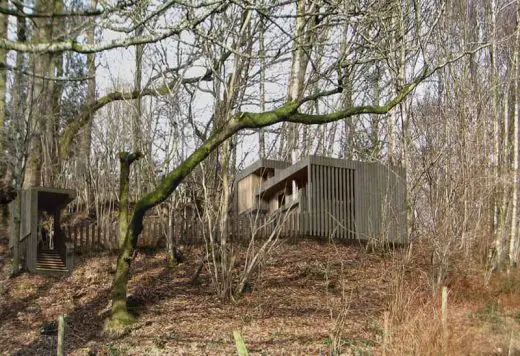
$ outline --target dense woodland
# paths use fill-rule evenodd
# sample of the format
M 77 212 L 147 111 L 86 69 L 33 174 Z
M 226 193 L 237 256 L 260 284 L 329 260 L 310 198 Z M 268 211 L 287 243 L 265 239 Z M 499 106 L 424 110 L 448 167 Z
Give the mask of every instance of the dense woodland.
M 244 306 L 244 295 L 262 296 L 255 308 L 269 302 L 265 281 L 294 262 L 305 271 L 305 290 L 312 290 L 322 277 L 337 295 L 313 296 L 329 306 L 331 318 L 315 319 L 318 335 L 269 346 L 266 338 L 255 339 L 244 330 L 245 343 L 254 342 L 254 351 L 321 352 L 322 348 L 297 349 L 305 343 L 328 337 L 322 349 L 333 354 L 348 352 L 388 353 L 505 354 L 520 350 L 520 278 L 517 271 L 520 247 L 518 228 L 520 76 L 520 2 L 513 0 L 296 0 L 292 1 L 146 0 L 110 1 L 0 0 L 0 201 L 4 207 L 24 188 L 43 186 L 75 189 L 78 196 L 66 212 L 66 224 L 87 220 L 99 225 L 118 225 L 119 257 L 108 253 L 78 256 L 78 268 L 69 278 L 32 280 L 18 271 L 19 261 L 8 262 L 7 247 L 1 251 L 3 308 L 24 308 L 39 297 L 38 291 L 24 297 L 8 296 L 17 282 L 61 289 L 53 297 L 67 296 L 66 285 L 81 286 L 87 274 L 103 285 L 103 299 L 89 305 L 99 317 L 96 333 L 81 336 L 100 350 L 107 347 L 133 353 L 123 345 L 142 337 L 137 328 L 165 322 L 149 319 L 147 309 L 134 314 L 130 296 L 153 300 L 150 290 L 158 290 L 168 301 L 193 291 L 196 282 L 200 299 L 207 293 L 230 314 L 257 316 Z M 406 168 L 409 245 L 390 248 L 374 237 L 372 243 L 347 246 L 331 237 L 322 241 L 300 241 L 301 250 L 274 235 L 262 241 L 232 242 L 227 230 L 236 172 L 259 158 L 290 160 L 311 154 L 380 163 Z M 148 256 L 137 248 L 142 229 L 152 217 L 168 226 L 172 219 L 189 219 L 202 227 L 204 243 L 184 250 L 164 232 L 165 244 Z M 451 340 L 446 346 L 446 334 L 439 321 L 441 287 L 451 287 L 458 316 L 450 316 L 456 324 L 472 312 L 474 325 L 503 321 L 498 332 L 466 331 L 450 326 Z M 394 337 L 373 330 L 349 343 L 350 322 L 361 309 L 382 329 L 394 329 Z M 78 330 L 81 317 L 64 306 L 34 319 L 34 324 L 66 312 L 74 314 L 69 323 Z M 210 342 L 184 353 L 219 353 L 235 349 L 229 332 L 229 347 L 207 348 Z M 175 353 L 175 337 L 142 352 Z M 377 298 L 362 299 L 374 284 L 385 286 Z M 72 337 L 67 350 L 77 352 L 88 343 Z M 14 341 L 8 352 L 38 352 Z M 367 272 L 366 284 L 355 279 L 352 271 Z M 489 343 L 459 342 L 468 337 L 472 340 L 489 337 Z M 279 281 L 291 290 L 291 272 Z M 168 311 L 171 324 L 184 312 Z M 207 303 L 193 296 L 183 303 Z M 153 276 L 158 265 L 168 272 Z M 236 320 L 230 330 L 245 327 Z M 0 331 L 15 330 L 0 323 Z

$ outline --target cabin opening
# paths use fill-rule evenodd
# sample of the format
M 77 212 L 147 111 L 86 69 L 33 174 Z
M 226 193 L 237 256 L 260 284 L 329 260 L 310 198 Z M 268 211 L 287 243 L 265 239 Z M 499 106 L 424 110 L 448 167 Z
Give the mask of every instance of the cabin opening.
M 9 203 L 10 215 L 10 249 L 14 243 L 14 215 L 17 211 L 17 204 L 21 204 L 20 215 L 20 234 L 19 238 L 20 244 L 20 258 L 23 268 L 31 273 L 50 274 L 63 274 L 71 272 L 73 268 L 74 245 L 68 241 L 65 232 L 60 228 L 61 214 L 62 210 L 75 198 L 75 191 L 71 190 L 40 187 L 21 190 L 15 201 Z

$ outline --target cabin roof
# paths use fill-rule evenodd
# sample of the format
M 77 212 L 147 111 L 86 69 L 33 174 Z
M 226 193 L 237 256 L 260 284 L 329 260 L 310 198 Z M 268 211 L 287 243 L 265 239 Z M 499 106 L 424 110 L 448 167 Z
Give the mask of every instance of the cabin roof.
M 309 156 L 305 158 L 298 162 L 282 170 L 277 174 L 263 183 L 257 195 L 261 195 L 263 198 L 267 198 L 275 194 L 286 186 L 288 181 L 302 176 L 307 175 L 307 168 L 310 162 Z
M 38 203 L 38 209 L 40 210 L 53 211 L 62 208 L 73 200 L 76 196 L 76 191 L 68 189 L 63 189 L 44 187 L 34 187 L 29 189 L 37 195 Z
M 253 163 L 249 166 L 245 168 L 237 174 L 236 179 L 237 182 L 242 179 L 252 174 L 263 175 L 265 172 L 288 168 L 292 164 L 286 161 L 266 159 L 260 159 Z

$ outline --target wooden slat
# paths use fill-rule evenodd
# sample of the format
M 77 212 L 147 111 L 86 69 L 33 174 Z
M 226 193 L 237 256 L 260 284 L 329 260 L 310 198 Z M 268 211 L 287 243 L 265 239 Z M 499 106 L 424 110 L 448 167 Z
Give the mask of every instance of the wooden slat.
M 67 226 L 64 226 L 64 232 L 66 235 L 66 241 L 71 241 L 72 243 L 71 236 L 71 229 L 69 225 L 65 225 Z
M 352 169 L 345 168 L 342 172 L 343 176 L 342 189 L 342 201 L 345 208 L 343 214 L 343 222 L 345 227 L 345 231 L 344 235 L 345 239 L 350 239 L 351 237 L 352 220 L 351 217 L 351 202 L 350 197 L 352 192 L 351 189 L 351 182 L 352 178 L 351 173 Z
M 330 226 L 329 222 L 330 214 L 329 198 L 330 190 L 330 181 L 328 171 L 328 167 L 322 165 L 322 173 L 323 173 L 322 177 L 323 191 L 322 195 L 324 203 L 324 210 L 323 219 L 324 223 L 323 234 L 322 236 L 326 239 L 330 239 Z
M 312 182 L 312 191 L 311 212 L 312 232 L 312 236 L 317 236 L 318 232 L 318 213 L 319 205 L 317 199 L 318 189 L 317 185 L 318 185 L 317 165 L 313 165 L 311 170 Z
M 77 251 L 79 246 L 78 239 L 78 226 L 76 225 L 72 227 L 72 231 L 71 233 L 73 240 L 75 251 Z
M 321 199 L 321 189 L 320 170 L 320 166 L 316 164 L 316 175 L 315 179 L 316 189 L 316 202 L 315 200 L 316 206 L 316 229 L 315 233 L 317 237 L 321 235 L 321 212 L 322 208 Z
M 330 190 L 329 195 L 329 204 L 330 208 L 329 221 L 329 232 L 334 234 L 334 238 L 338 238 L 339 228 L 337 222 L 338 211 L 337 206 L 337 186 L 336 171 L 336 167 L 328 167 L 329 175 L 329 186 Z
M 353 181 L 352 170 L 346 168 L 344 172 L 345 178 L 345 185 L 346 191 L 343 196 L 345 207 L 345 213 L 344 220 L 346 228 L 346 232 L 345 237 L 348 239 L 352 239 L 353 220 L 352 211 L 353 191 L 354 193 L 353 185 Z
M 334 167 L 335 185 L 335 199 L 337 200 L 335 204 L 335 217 L 338 222 L 337 227 L 337 234 L 339 239 L 343 239 L 344 237 L 345 223 L 344 219 L 345 209 L 345 205 L 343 201 L 343 197 L 342 193 L 343 191 L 342 187 L 345 179 L 342 173 L 345 169 L 338 167 Z
M 90 252 L 91 246 L 91 240 L 90 233 L 91 227 L 89 224 L 85 224 L 85 250 L 88 252 Z
M 101 250 L 102 243 L 101 238 L 101 228 L 100 224 L 96 224 L 96 245 L 98 250 Z
M 356 206 L 355 201 L 356 203 L 356 197 L 355 195 L 357 191 L 355 183 L 356 182 L 355 178 L 355 174 L 356 174 L 355 170 L 349 170 L 350 172 L 350 195 L 349 210 L 350 232 L 350 237 L 351 239 L 355 239 L 357 234 L 356 229 Z
M 364 172 L 364 168 L 360 163 L 355 173 L 356 174 L 355 185 L 355 199 L 356 229 L 356 238 L 365 238 L 367 231 L 367 223 L 366 200 L 362 198 L 363 193 L 365 189 Z
M 351 227 L 352 229 L 351 222 L 352 224 L 351 217 L 351 178 L 352 180 L 351 174 L 351 170 L 346 168 L 342 170 L 343 179 L 341 195 L 341 199 L 344 207 L 342 216 L 342 220 L 345 227 L 345 231 L 344 238 L 349 240 L 351 237 Z
M 361 219 L 361 216 L 358 220 L 357 213 L 358 215 L 358 202 L 361 200 L 360 195 L 361 190 L 359 186 L 358 169 L 350 171 L 350 200 L 349 204 L 350 208 L 349 210 L 350 228 L 350 238 L 355 239 L 359 237 L 358 232 L 358 223 Z
M 321 233 L 320 229 L 321 227 L 321 223 L 320 219 L 321 215 L 320 209 L 321 211 L 321 203 L 320 196 L 321 192 L 320 181 L 319 169 L 319 165 L 316 165 L 315 168 L 316 173 L 315 178 L 316 191 L 315 198 L 316 209 L 315 212 L 315 219 L 316 225 L 315 232 L 315 236 L 319 236 Z
M 102 246 L 106 249 L 108 250 L 109 248 L 109 244 L 107 232 L 107 226 L 106 222 L 103 221 L 102 220 L 100 225 L 101 227 L 101 235 Z
M 351 170 L 347 168 L 342 168 L 341 171 L 342 180 L 341 185 L 341 200 L 343 208 L 342 211 L 342 220 L 344 228 L 343 237 L 348 240 L 350 237 L 351 222 L 350 217 L 350 203 L 349 199 L 350 185 L 350 178 L 351 180 L 350 172 Z
M 113 250 L 117 250 L 119 247 L 119 233 L 118 226 L 114 224 L 110 224 L 109 227 L 110 231 L 109 235 L 111 240 L 111 249 Z
M 324 184 L 323 166 L 320 164 L 318 167 L 318 196 L 317 196 L 319 204 L 319 215 L 318 232 L 319 236 L 323 236 L 325 231 L 324 226 L 324 209 L 325 211 L 324 201 L 323 197 L 324 197 Z
M 330 202 L 332 215 L 329 220 L 331 224 L 331 230 L 334 232 L 335 236 L 339 237 L 340 231 L 340 224 L 337 223 L 339 215 L 339 211 L 337 201 L 338 183 L 338 179 L 337 174 L 338 168 L 334 167 L 329 167 L 329 170 L 331 178 L 331 183 Z
M 82 252 L 86 252 L 86 226 L 85 224 L 81 224 L 80 227 L 80 247 L 82 251 Z

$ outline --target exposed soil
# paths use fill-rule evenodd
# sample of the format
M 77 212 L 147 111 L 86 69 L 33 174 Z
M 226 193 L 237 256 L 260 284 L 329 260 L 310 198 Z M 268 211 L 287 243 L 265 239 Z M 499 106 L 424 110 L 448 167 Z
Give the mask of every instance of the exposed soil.
M 71 355 L 104 354 L 232 354 L 236 352 L 231 332 L 240 330 L 251 354 L 329 354 L 331 345 L 335 341 L 343 353 L 350 354 L 381 354 L 383 340 L 383 312 L 392 308 L 393 337 L 388 346 L 389 353 L 399 354 L 403 349 L 400 338 L 410 337 L 410 349 L 414 353 L 433 354 L 438 336 L 426 329 L 421 332 L 420 321 L 433 328 L 439 318 L 437 297 L 433 297 L 426 273 L 419 266 L 421 261 L 413 261 L 403 267 L 403 250 L 382 254 L 370 253 L 363 247 L 303 241 L 296 244 L 283 241 L 252 284 L 252 291 L 236 301 L 221 304 L 213 292 L 208 271 L 203 272 L 197 285 L 189 284 L 202 252 L 198 247 L 186 250 L 187 262 L 172 269 L 166 267 L 165 253 L 146 254 L 140 251 L 133 264 L 130 290 L 133 309 L 139 316 L 139 322 L 118 336 L 103 333 L 103 322 L 109 311 L 110 288 L 115 266 L 116 255 L 101 254 L 77 257 L 73 275 L 57 278 L 24 274 L 12 279 L 7 278 L 5 237 L 0 246 L 0 351 L 9 354 L 37 355 L 50 354 L 55 350 L 56 336 L 41 335 L 40 329 L 43 323 L 55 320 L 61 314 L 67 314 L 66 353 Z M 520 333 L 520 297 L 515 286 L 493 293 L 497 289 L 477 290 L 466 280 L 453 279 L 451 283 L 450 306 L 450 343 L 461 354 L 505 354 L 516 349 Z M 490 292 L 497 305 L 488 303 Z M 404 311 L 402 316 L 398 315 L 399 308 Z M 421 336 L 428 342 L 422 345 Z

